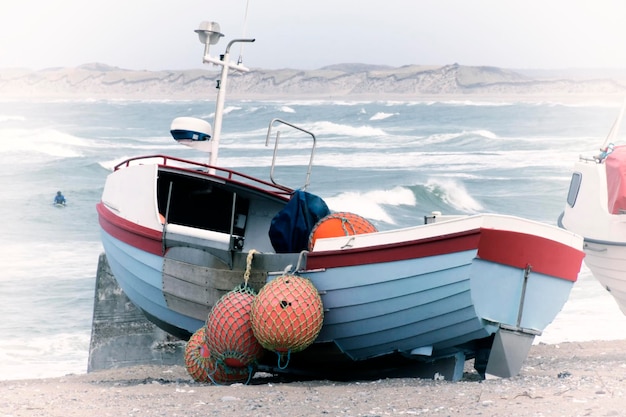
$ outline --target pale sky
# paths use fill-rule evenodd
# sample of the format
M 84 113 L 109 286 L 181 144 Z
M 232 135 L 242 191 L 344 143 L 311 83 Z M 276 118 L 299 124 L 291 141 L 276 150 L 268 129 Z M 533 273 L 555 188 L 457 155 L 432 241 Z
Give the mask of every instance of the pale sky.
M 146 70 L 203 68 L 201 60 L 203 50 L 194 31 L 202 20 L 218 22 L 225 37 L 211 49 L 212 56 L 223 52 L 228 40 L 244 37 L 256 38 L 255 44 L 246 44 L 243 56 L 245 65 L 254 68 L 276 69 L 281 68 L 314 69 L 336 63 L 360 63 L 399 66 L 410 64 L 441 65 L 456 63 L 463 65 L 484 65 L 515 69 L 626 68 L 626 0 L 315 0 L 176 0 L 2 0 L 0 4 L 0 68 L 22 67 L 36 69 L 55 67 L 70 67 L 96 62 L 128 69 Z M 233 60 L 239 55 L 239 47 L 233 47 Z

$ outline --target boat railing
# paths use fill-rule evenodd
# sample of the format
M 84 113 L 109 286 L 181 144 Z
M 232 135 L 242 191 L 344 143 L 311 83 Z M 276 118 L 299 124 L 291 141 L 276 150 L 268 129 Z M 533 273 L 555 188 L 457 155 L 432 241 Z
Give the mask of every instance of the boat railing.
M 316 146 L 316 136 L 311 132 L 293 124 L 278 118 L 275 118 L 270 121 L 267 133 L 265 146 L 268 146 L 274 125 L 278 125 L 281 124 L 311 137 L 312 141 L 312 147 L 305 180 L 302 190 L 306 190 L 310 183 L 311 172 Z M 275 142 L 271 166 L 270 173 L 270 178 L 273 184 L 280 187 L 284 187 L 277 183 L 274 177 L 274 172 L 275 168 L 280 136 L 280 130 L 276 129 L 276 133 Z
M 145 163 L 157 163 L 161 166 L 165 166 L 212 177 L 217 177 L 227 179 L 228 181 L 247 185 L 269 192 L 281 195 L 292 195 L 293 189 L 285 186 L 267 181 L 236 171 L 226 168 L 213 166 L 208 164 L 161 154 L 155 154 L 130 158 L 114 166 L 114 171 L 134 165 L 139 165 Z

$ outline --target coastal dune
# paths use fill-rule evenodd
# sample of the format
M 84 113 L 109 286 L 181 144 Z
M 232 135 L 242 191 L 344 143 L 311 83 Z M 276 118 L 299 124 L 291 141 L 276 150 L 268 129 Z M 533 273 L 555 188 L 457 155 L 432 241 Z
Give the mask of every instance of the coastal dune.
M 298 99 L 405 100 L 446 98 L 507 97 L 538 99 L 545 97 L 577 100 L 592 97 L 614 98 L 622 100 L 626 93 L 626 71 L 601 71 L 580 73 L 575 71 L 521 71 L 485 66 L 465 66 L 457 64 L 438 66 L 412 65 L 393 67 L 358 64 L 338 64 L 314 70 L 282 69 L 272 70 L 254 68 L 248 73 L 234 72 L 229 78 L 229 99 Z M 125 69 L 96 63 L 70 68 L 52 68 L 34 71 L 26 69 L 0 69 L 0 96 L 5 99 L 18 98 L 61 99 L 165 99 L 184 100 L 205 99 L 213 96 L 220 74 L 215 68 L 182 70 L 142 71 Z
M 250 383 L 222 386 L 194 383 L 182 366 L 136 366 L 48 379 L 0 381 L 0 416 L 62 416 L 67 417 L 91 415 L 104 416 L 295 416 L 535 416 L 623 416 L 626 402 L 626 340 L 615 341 L 571 342 L 552 345 L 542 344 L 534 345 L 519 375 L 508 379 L 489 379 L 481 381 L 468 363 L 464 378 L 457 382 L 411 378 L 396 378 L 341 382 L 323 380 L 289 381 L 258 372 Z

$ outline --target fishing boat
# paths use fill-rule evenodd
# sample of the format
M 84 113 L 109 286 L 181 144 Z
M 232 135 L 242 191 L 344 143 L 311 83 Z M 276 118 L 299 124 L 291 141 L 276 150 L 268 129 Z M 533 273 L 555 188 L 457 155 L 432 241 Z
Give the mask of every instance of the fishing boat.
M 622 312 L 626 315 L 626 145 L 616 145 L 618 132 L 624 112 L 623 106 L 620 113 L 598 151 L 580 157 L 573 167 L 566 203 L 558 222 L 560 227 L 584 236 L 585 263 L 595 278 L 613 296 Z
M 316 144 L 315 134 L 279 118 L 269 121 L 265 146 L 274 141 L 273 156 L 267 180 L 219 166 L 217 156 L 229 70 L 248 71 L 242 64 L 230 62 L 230 50 L 234 43 L 255 41 L 251 39 L 232 39 L 219 59 L 211 56 L 208 49 L 223 36 L 216 22 L 202 22 L 197 32 L 204 47 L 203 61 L 221 66 L 213 127 L 205 120 L 178 117 L 171 123 L 172 138 L 193 148 L 210 150 L 209 164 L 163 155 L 150 155 L 128 159 L 116 166 L 107 178 L 97 210 L 105 254 L 115 278 L 130 300 L 158 327 L 185 340 L 204 325 L 211 308 L 223 296 L 244 281 L 257 291 L 285 272 L 310 279 L 320 296 L 324 310 L 323 326 L 312 345 L 293 355 L 287 367 L 276 364 L 272 357 L 259 360 L 259 370 L 326 377 L 379 366 L 409 362 L 428 368 L 431 376 L 440 375 L 453 380 L 461 379 L 465 361 L 472 359 L 479 374 L 509 377 L 518 373 L 532 343 L 561 310 L 577 277 L 584 256 L 581 236 L 554 226 L 507 215 L 442 216 L 438 213 L 417 220 L 414 227 L 378 231 L 365 219 L 351 213 L 331 213 L 322 198 L 308 192 Z M 303 167 L 303 185 L 293 188 L 278 183 L 273 176 L 280 139 L 288 140 L 292 134 L 306 137 L 311 145 L 308 167 Z M 328 220 L 339 221 L 339 227 L 316 234 Z

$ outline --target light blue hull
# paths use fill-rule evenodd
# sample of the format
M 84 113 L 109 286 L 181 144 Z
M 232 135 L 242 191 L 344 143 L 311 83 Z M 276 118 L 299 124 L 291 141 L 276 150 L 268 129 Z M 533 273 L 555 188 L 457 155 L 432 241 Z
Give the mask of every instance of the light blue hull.
M 360 265 L 315 272 L 303 272 L 303 276 L 309 278 L 320 292 L 325 310 L 324 325 L 317 341 L 332 341 L 346 354 L 356 361 L 385 354 L 395 351 L 410 354 L 414 349 L 426 347 L 441 351 L 492 335 L 503 325 L 537 335 L 552 321 L 567 299 L 573 282 L 537 273 L 529 273 L 527 281 L 523 270 L 477 259 L 475 250 L 451 254 L 379 264 Z
M 486 325 L 477 317 L 473 307 L 470 288 L 469 273 L 476 251 L 466 251 L 452 254 L 378 264 L 372 264 L 335 268 L 325 271 L 301 274 L 311 280 L 320 292 L 325 310 L 324 326 L 317 341 L 334 341 L 342 351 L 356 361 L 396 351 L 409 352 L 416 348 L 431 346 L 436 350 L 452 347 L 469 341 L 486 337 L 495 331 L 498 327 Z
M 168 306 L 163 293 L 163 257 L 147 253 L 110 236 L 107 232 L 101 231 L 101 237 L 109 265 L 119 285 L 133 303 L 153 320 L 158 320 L 160 326 L 166 330 L 170 328 L 183 329 L 191 334 L 204 324 L 206 317 L 202 319 L 190 317 L 179 313 L 173 310 Z
M 399 261 L 332 268 L 316 271 L 305 271 L 300 274 L 310 279 L 320 293 L 325 311 L 324 324 L 316 343 L 331 342 L 352 360 L 362 360 L 396 352 L 410 356 L 416 349 L 427 348 L 434 355 L 450 352 L 465 344 L 494 335 L 502 325 L 531 334 L 539 334 L 554 318 L 566 300 L 573 282 L 532 272 L 525 278 L 525 270 L 481 260 L 476 257 L 476 249 L 454 253 Z M 171 309 L 163 293 L 163 258 L 137 249 L 102 232 L 102 239 L 112 271 L 124 291 L 134 303 L 153 319 L 157 319 L 163 328 L 172 327 L 192 333 L 203 325 L 206 317 L 191 317 Z
M 483 319 L 514 327 L 526 329 L 540 333 L 552 322 L 567 300 L 574 282 L 531 271 L 525 280 L 525 270 L 491 262 L 475 259 L 470 273 L 472 298 L 477 315 Z

